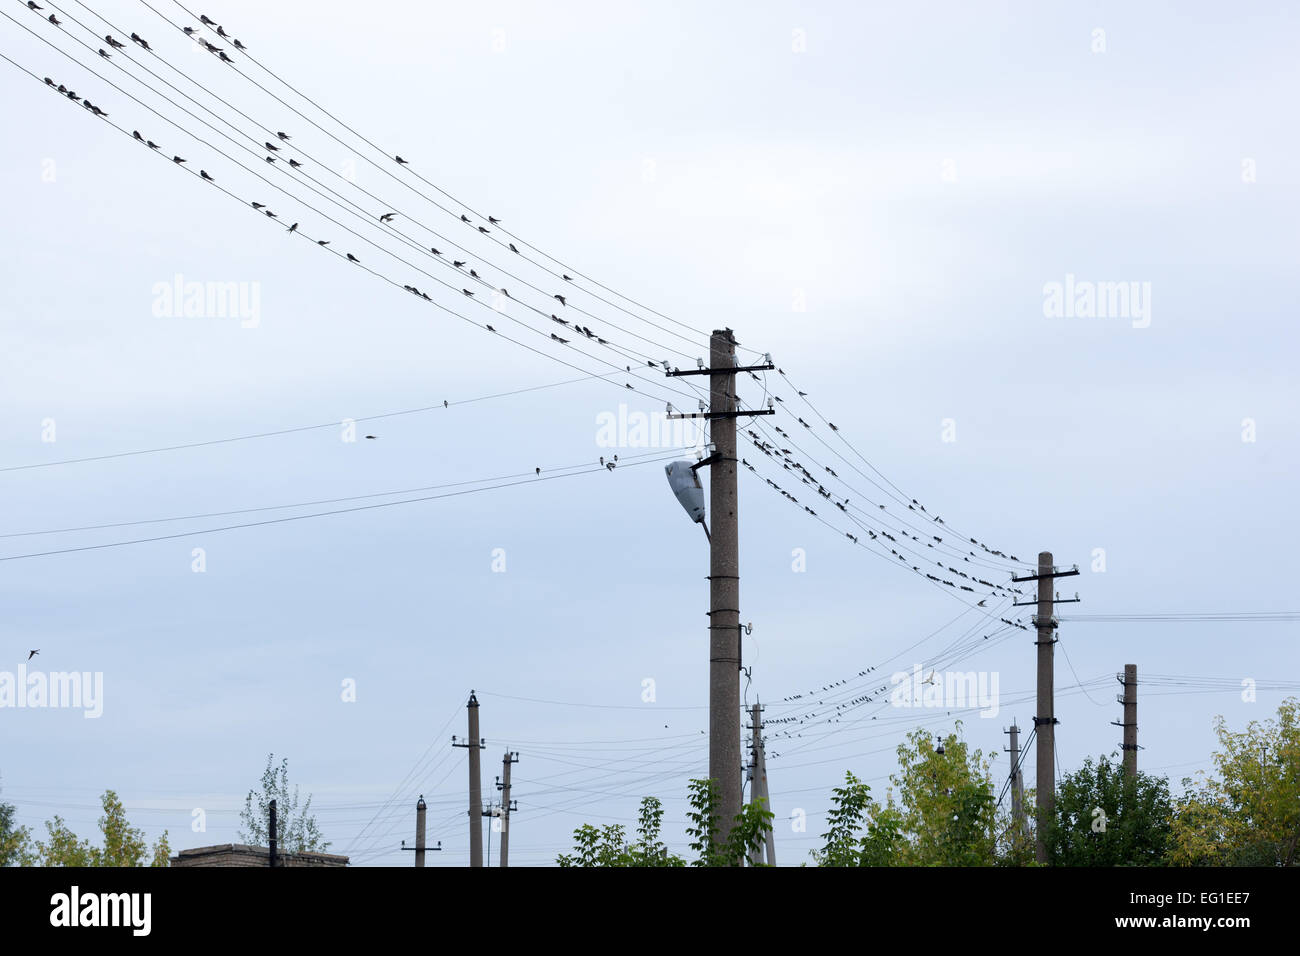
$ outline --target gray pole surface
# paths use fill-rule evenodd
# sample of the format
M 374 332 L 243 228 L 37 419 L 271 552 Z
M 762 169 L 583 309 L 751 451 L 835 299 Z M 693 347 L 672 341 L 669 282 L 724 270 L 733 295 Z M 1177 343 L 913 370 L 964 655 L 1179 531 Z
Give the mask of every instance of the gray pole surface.
M 1011 772 L 1010 781 L 1012 801 L 1012 814 L 1015 825 L 1020 834 L 1024 834 L 1023 775 L 1020 760 L 1019 728 L 1014 722 L 1009 730 L 1010 744 L 1009 750 L 1011 763 Z
M 502 827 L 500 845 L 500 867 L 508 867 L 509 828 L 510 820 L 510 780 L 511 766 L 513 762 L 511 752 L 507 751 L 503 759 L 501 813 Z
M 425 868 L 426 824 L 426 802 L 421 794 L 417 804 L 416 841 L 415 856 L 415 867 L 420 868 Z
M 755 778 L 767 811 L 772 811 L 765 761 L 765 744 L 761 732 L 762 725 L 760 717 L 759 726 L 758 761 L 758 770 Z M 776 866 L 773 828 L 766 832 L 766 861 L 769 866 Z
M 1137 777 L 1137 668 L 1135 664 L 1126 664 L 1124 670 L 1123 731 L 1123 759 L 1125 774 L 1130 777 Z
M 467 707 L 468 713 L 469 812 L 470 824 L 470 867 L 482 867 L 484 862 L 483 849 L 480 750 L 479 705 L 472 691 Z
M 1038 569 L 1037 622 L 1037 712 L 1035 719 L 1036 745 L 1036 858 L 1039 863 L 1047 863 L 1046 832 L 1054 818 L 1055 801 L 1054 786 L 1054 650 L 1055 636 L 1052 624 L 1053 606 L 1053 555 L 1049 552 L 1039 553 Z
M 718 841 L 725 843 L 741 806 L 739 647 L 740 643 L 736 418 L 712 418 L 710 422 L 715 458 L 710 470 L 710 507 L 713 521 L 710 550 L 710 589 L 709 774 L 717 786 Z M 710 413 L 735 412 L 735 341 L 730 329 L 712 332 L 710 352 Z

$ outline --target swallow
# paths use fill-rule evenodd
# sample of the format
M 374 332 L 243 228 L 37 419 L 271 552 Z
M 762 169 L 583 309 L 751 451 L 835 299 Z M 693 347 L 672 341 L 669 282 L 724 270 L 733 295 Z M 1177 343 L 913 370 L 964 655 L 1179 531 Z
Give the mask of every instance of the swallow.
M 540 476 L 540 469 L 539 467 L 535 469 L 536 475 Z
M 276 146 L 269 142 L 263 143 L 268 150 L 279 152 L 280 147 Z
M 242 51 L 247 48 L 242 44 L 240 40 L 234 38 L 233 42 L 233 46 L 237 49 Z
M 80 97 L 72 91 L 68 91 L 67 95 L 71 100 L 76 101 L 82 100 Z
M 45 84 L 49 86 L 55 86 L 54 82 L 50 77 L 45 77 L 44 80 Z
M 474 296 L 474 293 L 471 291 L 466 289 L 462 289 L 463 293 L 468 296 Z
M 146 140 L 146 145 L 150 148 L 155 150 L 159 149 L 159 145 L 150 140 Z
M 117 40 L 110 35 L 106 35 L 104 38 L 111 48 L 116 49 L 120 49 L 124 48 L 125 44 Z
M 485 325 L 485 328 L 490 332 L 494 332 L 496 331 L 494 327 L 490 325 Z
M 512 252 L 519 253 L 519 251 L 516 246 L 512 243 L 508 243 L 509 248 Z
M 395 217 L 396 214 L 390 212 L 380 215 L 378 218 L 380 222 L 387 223 L 391 222 Z
M 318 245 L 323 247 L 329 244 L 329 240 L 318 240 L 317 243 Z
M 179 164 L 185 163 L 188 161 L 183 158 L 173 155 L 173 162 Z
M 217 51 L 218 58 L 227 63 L 233 64 L 233 60 L 223 51 Z
M 562 344 L 568 344 L 570 340 L 564 339 L 553 333 L 549 336 L 554 340 Z
M 277 137 L 281 140 L 287 142 L 292 138 L 289 134 L 282 132 L 277 132 Z
M 367 435 L 363 437 L 368 440 L 377 440 L 375 435 Z
M 45 9 L 39 6 L 32 0 L 28 0 L 27 5 L 31 10 L 38 11 Z
M 440 251 L 433 247 L 431 247 L 431 251 L 433 254 L 441 257 L 443 255 Z
M 294 159 L 290 158 L 288 161 L 291 168 L 299 168 L 302 164 L 298 161 Z
M 399 164 L 404 165 L 408 162 L 398 155 L 395 155 L 395 161 Z
M 485 227 L 479 225 L 478 231 L 483 234 L 488 234 L 489 230 Z
M 352 262 L 357 263 L 361 261 L 351 253 L 347 253 L 347 259 Z
M 563 274 L 562 277 L 565 281 L 574 281 L 572 277 L 568 276 L 567 274 Z
M 273 218 L 278 218 L 278 215 L 268 209 L 265 212 L 266 216 Z
M 552 297 L 561 302 L 561 305 L 567 306 L 566 300 L 564 296 L 557 294 Z
M 101 57 L 106 58 L 111 58 L 111 55 L 101 48 L 99 48 L 98 53 Z
M 459 261 L 453 260 L 454 267 L 459 268 L 463 267 L 466 263 L 466 261 Z
M 29 661 L 35 656 L 40 653 L 40 649 L 29 650 L 29 657 L 26 659 Z
M 834 431 L 839 431 L 838 427 L 834 424 L 828 422 L 829 427 Z
M 490 215 L 488 218 L 491 224 L 499 224 L 500 220 Z
M 143 38 L 133 32 L 131 35 L 131 39 L 143 48 L 147 50 L 151 50 L 151 48 L 147 42 Z
M 52 24 L 56 26 L 61 26 L 63 21 L 60 21 L 52 14 L 46 19 Z
M 479 278 L 478 274 L 477 274 L 476 270 L 472 269 L 468 270 L 470 271 L 470 275 L 475 278 Z
M 201 22 L 205 25 L 212 26 L 216 25 L 215 21 L 212 20 L 205 15 L 201 15 L 200 18 Z
M 196 28 L 187 26 L 182 29 L 187 35 L 191 36 L 197 32 Z
M 251 205 L 256 209 L 261 210 L 265 208 L 265 204 L 263 204 L 256 202 L 252 202 Z
M 144 142 L 144 139 L 141 134 L 137 130 L 133 130 L 132 134 L 134 139 L 138 141 Z M 66 89 L 60 88 L 60 92 L 66 92 Z
M 300 224 L 296 222 L 288 228 L 288 233 L 292 233 L 297 231 L 299 225 Z
M 460 217 L 461 221 L 468 223 L 471 221 L 463 214 Z
M 215 181 L 206 171 L 201 169 L 200 172 L 201 178 L 208 181 Z
M 216 28 L 216 33 L 223 38 L 226 38 L 227 36 L 223 28 L 218 24 Z
M 265 161 L 272 164 L 276 161 L 275 157 L 270 156 L 266 156 L 268 157 L 265 157 Z

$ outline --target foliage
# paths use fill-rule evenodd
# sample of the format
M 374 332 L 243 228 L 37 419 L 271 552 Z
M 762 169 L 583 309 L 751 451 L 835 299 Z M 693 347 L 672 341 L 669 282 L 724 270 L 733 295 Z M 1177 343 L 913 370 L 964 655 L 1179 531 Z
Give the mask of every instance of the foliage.
M 22 865 L 30 852 L 29 848 L 30 832 L 29 828 L 16 826 L 15 819 L 16 807 L 12 804 L 0 802 L 0 867 Z
M 1221 749 L 1213 754 L 1217 773 L 1213 776 L 1201 775 L 1197 784 L 1185 778 L 1186 791 L 1174 808 L 1170 862 L 1177 865 L 1295 866 L 1300 860 L 1296 845 L 1300 839 L 1300 699 L 1288 698 L 1280 705 L 1276 721 L 1250 722 L 1243 732 L 1231 733 L 1220 715 L 1214 724 Z
M 1165 863 L 1170 841 L 1172 810 L 1167 779 L 1140 773 L 1134 778 L 1125 774 L 1123 765 L 1104 756 L 1096 760 L 1088 757 L 1079 769 L 1063 778 L 1056 790 L 1055 818 L 1045 836 L 1049 862 L 1055 865 L 1095 867 L 1132 866 L 1159 866 Z M 1099 826 L 1104 814 L 1104 830 Z
M 323 839 L 314 816 L 310 814 L 311 796 L 300 806 L 299 788 L 295 786 L 290 792 L 286 757 L 276 769 L 273 762 L 273 754 L 268 754 L 267 764 L 260 781 L 261 792 L 249 791 L 240 818 L 242 825 L 238 833 L 241 842 L 255 846 L 269 846 L 269 808 L 272 800 L 276 801 L 278 850 L 283 853 L 311 851 L 326 851 L 331 844 Z
M 170 851 L 167 832 L 163 834 L 153 847 L 149 847 L 142 831 L 131 826 L 126 818 L 124 807 L 114 790 L 106 790 L 101 799 L 104 814 L 97 823 L 104 842 L 102 847 L 96 847 L 87 839 L 79 839 L 58 815 L 46 822 L 47 840 L 36 842 L 34 850 L 22 861 L 30 865 L 49 866 L 131 867 L 146 866 L 169 866 Z

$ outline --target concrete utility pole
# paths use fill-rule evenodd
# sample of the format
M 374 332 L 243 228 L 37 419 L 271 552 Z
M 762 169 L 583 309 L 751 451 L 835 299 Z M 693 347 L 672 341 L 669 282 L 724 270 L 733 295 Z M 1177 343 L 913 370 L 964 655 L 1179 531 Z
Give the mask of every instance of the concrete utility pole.
M 1023 796 L 1023 774 L 1020 762 L 1019 728 L 1014 722 L 1007 732 L 1010 738 L 1010 745 L 1007 749 L 1010 754 L 1010 780 L 1012 803 L 1012 815 L 1017 831 L 1022 835 L 1026 832 L 1024 815 Z
M 749 768 L 749 776 L 751 796 L 750 804 L 761 810 L 765 806 L 759 777 L 760 755 L 761 704 L 755 703 L 751 708 L 751 752 Z M 750 847 L 748 859 L 751 865 L 759 865 L 763 859 L 763 847 Z
M 1054 660 L 1055 630 L 1058 625 L 1054 615 L 1054 578 L 1078 575 L 1077 566 L 1068 571 L 1058 571 L 1053 564 L 1053 554 L 1043 551 L 1038 557 L 1038 569 L 1036 574 L 1012 578 L 1012 581 L 1037 581 L 1037 598 L 1036 607 L 1033 623 L 1036 630 L 1037 662 L 1037 713 L 1034 718 L 1036 746 L 1036 858 L 1039 863 L 1047 863 L 1046 832 L 1054 818 L 1055 804 L 1055 726 L 1058 722 L 1054 715 Z
M 1126 664 L 1122 677 L 1116 676 L 1124 688 L 1123 695 L 1117 695 L 1117 701 L 1123 705 L 1123 721 L 1111 723 L 1123 727 L 1123 741 L 1122 745 L 1124 772 L 1128 777 L 1135 778 L 1137 774 L 1137 667 L 1133 664 Z
M 719 843 L 725 843 L 741 806 L 740 622 L 739 603 L 738 516 L 736 417 L 775 414 L 773 408 L 738 410 L 735 396 L 737 372 L 767 371 L 775 367 L 767 355 L 763 365 L 737 367 L 735 356 L 736 341 L 731 329 L 716 330 L 711 334 L 709 368 L 705 368 L 701 359 L 699 370 L 668 370 L 667 376 L 706 375 L 710 376 L 710 401 L 707 413 L 669 414 L 669 418 L 705 418 L 711 423 L 712 454 L 693 468 L 711 465 L 710 502 L 713 524 L 710 539 L 709 708 L 709 774 L 717 788 L 716 808 Z
M 710 486 L 710 507 L 712 514 L 710 577 L 710 776 L 718 786 L 719 841 L 725 843 L 741 806 L 740 753 L 740 639 L 738 537 L 738 469 L 735 416 L 712 418 L 710 436 L 715 447 Z M 730 330 L 713 331 L 710 346 L 710 412 L 715 413 L 735 413 L 735 340 Z
M 762 734 L 762 721 L 760 716 L 757 721 L 758 730 L 757 759 L 757 772 L 755 778 L 755 783 L 764 805 L 768 811 L 772 811 L 770 796 L 766 771 L 765 754 L 765 744 Z M 766 833 L 765 847 L 766 851 L 766 863 L 770 866 L 776 866 L 773 829 L 769 828 Z M 761 715 L 762 707 L 756 704 L 756 711 Z
M 415 867 L 420 868 L 425 868 L 426 820 L 426 802 L 421 794 L 417 804 L 416 842 L 415 855 Z
M 512 804 L 511 796 L 510 769 L 512 764 L 519 761 L 519 753 L 507 751 L 503 757 L 503 771 L 497 786 L 501 793 L 501 813 L 500 818 L 502 822 L 500 849 L 500 867 L 508 867 L 508 854 L 510 814 L 515 808 Z
M 269 804 L 268 842 L 269 856 L 269 866 L 273 868 L 277 866 L 278 846 L 277 803 L 276 799 L 272 799 Z
M 453 735 L 453 746 L 466 748 L 469 752 L 469 807 L 470 829 L 470 867 L 482 867 L 484 863 L 482 822 L 483 810 L 481 795 L 480 753 L 486 742 L 479 735 L 479 704 L 472 690 L 467 704 L 468 716 L 468 737 L 465 743 L 458 743 Z

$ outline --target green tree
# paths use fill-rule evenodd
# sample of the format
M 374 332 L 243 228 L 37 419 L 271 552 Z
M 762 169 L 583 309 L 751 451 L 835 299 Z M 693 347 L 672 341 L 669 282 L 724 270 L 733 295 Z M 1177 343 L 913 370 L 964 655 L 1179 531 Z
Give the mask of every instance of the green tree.
M 47 840 L 36 842 L 34 851 L 26 861 L 34 865 L 47 866 L 132 867 L 145 866 L 169 866 L 170 850 L 166 831 L 150 849 L 142 831 L 131 826 L 127 820 L 123 804 L 114 791 L 106 790 L 101 799 L 104 814 L 97 823 L 104 842 L 102 847 L 95 846 L 90 840 L 78 838 L 58 815 L 46 822 Z
M 22 865 L 30 855 L 30 828 L 16 826 L 15 821 L 16 807 L 12 804 L 0 802 L 0 867 Z
M 1170 842 L 1172 810 L 1167 779 L 1139 773 L 1135 778 L 1126 775 L 1122 765 L 1105 756 L 1096 759 L 1088 758 L 1078 770 L 1065 776 L 1057 787 L 1055 817 L 1045 836 L 1049 860 L 1053 865 L 1096 867 L 1133 866 L 1157 866 L 1165 864 Z
M 260 781 L 261 791 L 249 790 L 240 818 L 242 826 L 237 834 L 242 843 L 255 846 L 269 846 L 268 830 L 270 801 L 277 800 L 277 848 L 284 853 L 327 850 L 331 844 L 324 841 L 314 816 L 310 814 L 311 796 L 300 806 L 300 793 L 296 784 L 290 792 L 286 757 L 276 768 L 273 754 L 268 754 L 267 764 Z
M 1221 748 L 1212 755 L 1217 769 L 1214 775 L 1201 774 L 1197 782 L 1184 779 L 1185 792 L 1175 804 L 1170 862 L 1179 865 L 1295 866 L 1300 859 L 1300 699 L 1288 698 L 1280 705 L 1276 721 L 1250 722 L 1243 732 L 1231 733 L 1221 715 L 1214 723 Z
M 861 781 L 851 772 L 846 772 L 845 785 L 832 790 L 832 808 L 828 814 L 829 829 L 821 835 L 824 842 L 822 849 L 812 851 L 813 860 L 819 867 L 843 867 L 872 865 L 864 862 L 864 833 L 867 811 L 871 803 L 870 787 Z

